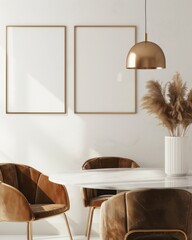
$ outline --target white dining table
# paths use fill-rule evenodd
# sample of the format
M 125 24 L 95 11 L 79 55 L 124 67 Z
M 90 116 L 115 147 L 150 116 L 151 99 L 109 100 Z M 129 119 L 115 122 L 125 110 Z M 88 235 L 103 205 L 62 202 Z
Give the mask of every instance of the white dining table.
M 104 169 L 80 170 L 74 170 L 66 171 L 49 175 L 49 180 L 53 182 L 61 184 L 67 186 L 101 189 L 127 190 L 137 189 L 156 188 L 177 188 L 192 189 L 192 175 L 190 171 L 186 176 L 182 176 L 170 177 L 166 176 L 163 169 L 153 168 L 137 168 L 133 169 L 129 168 L 106 168 Z

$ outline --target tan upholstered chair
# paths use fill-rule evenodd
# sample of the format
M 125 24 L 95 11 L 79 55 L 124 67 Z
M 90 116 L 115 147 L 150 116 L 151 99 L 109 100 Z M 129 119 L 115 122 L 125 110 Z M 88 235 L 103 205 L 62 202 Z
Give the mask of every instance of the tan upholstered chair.
M 84 206 L 90 208 L 89 210 L 89 214 L 87 223 L 86 234 L 87 238 L 90 239 L 93 215 L 95 209 L 100 207 L 102 203 L 118 192 L 114 190 L 90 189 L 84 188 L 83 191 L 83 196 Z M 139 165 L 131 159 L 119 157 L 97 157 L 88 160 L 83 164 L 82 169 L 85 170 L 91 169 L 112 168 L 135 168 L 139 167 Z
M 65 219 L 70 238 L 72 240 L 72 236 L 70 230 L 66 214 L 65 213 L 70 207 L 70 205 L 67 191 L 65 187 L 61 185 L 53 183 L 49 181 L 47 176 L 36 170 L 28 166 L 9 163 L 7 164 L 0 164 L 0 221 L 13 222 L 27 222 L 27 234 L 28 240 L 32 240 L 32 221 L 38 220 L 44 218 L 49 217 L 60 214 L 64 214 L 64 219 Z
M 111 198 L 101 206 L 101 220 L 100 231 L 102 240 L 142 240 L 192 240 L 192 194 L 186 190 L 178 189 L 150 189 L 148 190 L 140 190 L 121 193 Z

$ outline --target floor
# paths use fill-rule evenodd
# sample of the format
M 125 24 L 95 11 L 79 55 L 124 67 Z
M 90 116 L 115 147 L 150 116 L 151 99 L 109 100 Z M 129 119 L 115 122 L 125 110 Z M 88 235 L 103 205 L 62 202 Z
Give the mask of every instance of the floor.
M 57 236 L 35 236 L 34 235 L 33 240 L 69 240 L 69 238 L 67 237 L 59 236 L 55 237 Z M 0 235 L 0 240 L 27 240 L 26 236 L 16 235 Z M 72 239 L 77 240 L 86 240 L 86 237 L 84 236 L 76 236 Z M 99 240 L 99 238 L 97 237 L 91 237 L 91 240 Z

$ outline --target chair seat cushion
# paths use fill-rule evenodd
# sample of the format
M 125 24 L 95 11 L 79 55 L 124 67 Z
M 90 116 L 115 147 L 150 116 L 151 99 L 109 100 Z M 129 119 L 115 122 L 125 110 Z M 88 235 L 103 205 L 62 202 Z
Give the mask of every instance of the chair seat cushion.
M 107 200 L 114 195 L 102 195 L 91 199 L 89 206 L 92 207 L 100 207 L 103 202 Z
M 65 206 L 67 205 L 61 204 L 31 204 L 30 206 L 33 213 L 33 215 L 35 219 L 35 220 L 43 218 L 49 217 L 63 213 L 69 209 Z

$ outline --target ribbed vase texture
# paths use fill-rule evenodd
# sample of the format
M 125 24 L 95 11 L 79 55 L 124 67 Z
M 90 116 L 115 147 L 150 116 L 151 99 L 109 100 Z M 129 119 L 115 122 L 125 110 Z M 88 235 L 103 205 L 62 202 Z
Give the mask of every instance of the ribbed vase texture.
M 167 175 L 168 176 L 181 176 L 186 174 L 187 172 L 187 165 L 185 159 L 184 153 L 185 137 L 170 137 L 166 136 L 165 139 L 165 172 Z

